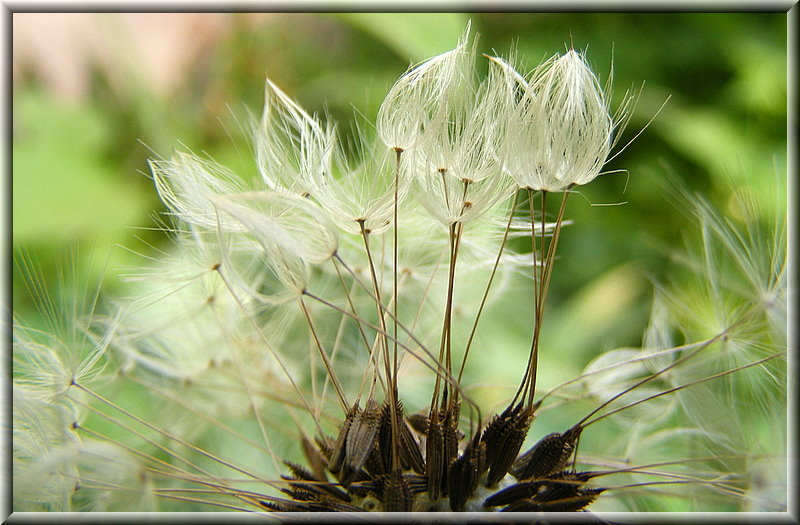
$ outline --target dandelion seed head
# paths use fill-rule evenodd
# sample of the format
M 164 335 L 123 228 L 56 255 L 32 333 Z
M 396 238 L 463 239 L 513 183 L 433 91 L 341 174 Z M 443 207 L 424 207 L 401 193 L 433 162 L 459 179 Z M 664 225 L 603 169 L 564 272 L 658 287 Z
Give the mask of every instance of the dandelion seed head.
M 536 382 L 540 332 L 559 234 L 565 234 L 564 200 L 554 223 L 542 192 L 539 210 L 533 191 L 564 191 L 598 177 L 623 120 L 610 114 L 606 96 L 582 55 L 571 49 L 522 75 L 514 58 L 490 57 L 488 77 L 477 82 L 469 27 L 456 48 L 411 68 L 392 87 L 379 111 L 375 137 L 361 131 L 343 144 L 334 124 L 308 112 L 268 79 L 263 114 L 252 126 L 257 177 L 254 181 L 187 152 L 150 163 L 157 189 L 172 218 L 174 245 L 147 257 L 146 267 L 129 270 L 132 294 L 112 303 L 108 318 L 71 308 L 64 321 L 39 330 L 14 322 L 14 498 L 26 510 L 151 510 L 203 504 L 233 510 L 316 511 L 560 511 L 660 508 L 672 494 L 690 509 L 718 498 L 724 508 L 780 509 L 785 496 L 769 483 L 771 433 L 785 421 L 785 412 L 770 405 L 783 397 L 785 331 L 774 330 L 785 307 L 784 254 L 778 249 L 763 260 L 755 258 L 765 237 L 718 218 L 709 207 L 696 206 L 702 234 L 698 249 L 687 258 L 696 279 L 658 285 L 641 347 L 600 351 L 577 376 L 544 392 L 546 381 Z M 499 304 L 494 320 L 522 311 L 533 315 L 478 331 L 482 311 Z M 519 389 L 500 376 L 505 361 L 520 377 Z M 512 359 L 522 331 L 529 363 Z M 561 360 L 572 360 L 570 340 L 558 341 Z M 499 384 L 489 386 L 471 381 L 476 364 L 483 376 Z M 507 244 L 525 245 L 523 254 Z M 781 246 L 780 232 L 770 246 Z
M 106 353 L 116 322 L 111 319 L 103 321 L 90 312 L 79 318 L 61 320 L 59 329 L 50 332 L 29 327 L 21 320 L 16 320 L 13 335 L 13 359 L 16 384 L 24 386 L 27 392 L 46 402 L 55 403 L 63 402 L 71 391 L 74 382 L 81 381 L 89 383 L 102 381 L 104 377 L 104 368 L 107 363 Z M 57 313 L 51 311 L 50 314 L 61 315 L 80 315 L 75 311 L 61 312 Z M 102 324 L 110 326 L 107 333 L 100 332 Z

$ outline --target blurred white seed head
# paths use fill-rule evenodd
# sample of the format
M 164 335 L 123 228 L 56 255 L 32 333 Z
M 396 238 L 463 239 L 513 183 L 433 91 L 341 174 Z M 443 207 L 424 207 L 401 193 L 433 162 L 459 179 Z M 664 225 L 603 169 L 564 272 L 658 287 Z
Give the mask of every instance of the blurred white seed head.
M 296 255 L 311 264 L 319 264 L 327 260 L 337 252 L 339 240 L 338 234 L 333 224 L 318 206 L 308 199 L 287 194 L 268 192 L 246 192 L 237 194 L 213 197 L 212 200 L 219 210 L 232 216 L 257 240 L 267 252 L 276 247 Z
M 85 284 L 78 285 L 70 278 L 58 284 L 68 291 L 60 290 L 56 292 L 46 288 L 42 276 L 24 273 L 34 271 L 26 266 L 23 273 L 35 301 L 43 313 L 45 328 L 37 328 L 27 324 L 23 319 L 14 318 L 13 337 L 13 364 L 15 385 L 24 388 L 27 394 L 52 405 L 73 406 L 68 394 L 74 394 L 73 382 L 93 383 L 104 379 L 104 367 L 108 364 L 106 352 L 119 322 L 117 317 L 107 319 L 95 313 L 96 297 L 84 296 Z M 29 263 L 23 259 L 22 264 Z
M 136 457 L 121 446 L 99 441 L 88 440 L 83 442 L 66 443 L 55 447 L 46 454 L 25 465 L 25 469 L 16 473 L 14 486 L 15 504 L 22 508 L 43 511 L 82 511 L 86 512 L 155 511 L 157 498 L 143 466 Z
M 150 165 L 157 191 L 174 216 L 184 222 L 210 230 L 216 229 L 219 225 L 219 219 L 216 208 L 211 201 L 212 196 L 238 193 L 250 189 L 243 179 L 235 173 L 216 163 L 204 160 L 194 155 L 178 151 L 170 160 L 151 160 Z

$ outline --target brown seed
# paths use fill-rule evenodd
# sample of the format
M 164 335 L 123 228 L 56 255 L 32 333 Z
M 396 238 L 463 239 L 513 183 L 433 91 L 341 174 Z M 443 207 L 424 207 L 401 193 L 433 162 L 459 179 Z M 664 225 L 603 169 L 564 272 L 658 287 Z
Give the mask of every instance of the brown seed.
M 339 488 L 335 484 L 326 483 L 327 480 L 323 473 L 323 478 L 318 478 L 302 466 L 286 461 L 284 462 L 293 473 L 293 478 L 281 475 L 282 478 L 288 480 L 300 480 L 309 481 L 313 483 L 292 483 L 291 486 L 296 489 L 317 494 L 321 496 L 329 497 L 332 496 L 337 499 L 346 502 L 350 502 L 351 498 L 347 493 Z
M 328 461 L 320 450 L 312 444 L 304 434 L 301 438 L 301 445 L 307 462 L 313 475 L 320 480 L 326 480 L 325 471 L 327 467 Z
M 418 442 L 407 425 L 402 423 L 400 430 L 401 459 L 410 469 L 419 474 L 425 474 L 425 462 Z
M 367 472 L 370 478 L 388 474 L 390 470 L 386 468 L 382 453 L 382 448 L 380 445 L 380 431 L 372 450 L 368 455 L 363 468 Z
M 445 441 L 445 455 L 448 464 L 456 459 L 458 455 L 458 443 L 461 437 L 458 427 L 461 405 L 460 403 L 449 406 L 445 412 L 443 420 L 443 429 Z
M 472 441 L 468 444 L 463 454 L 451 464 L 448 475 L 448 491 L 451 511 L 459 511 L 463 510 L 467 500 L 472 496 L 479 483 L 480 476 L 483 472 L 486 458 L 486 444 L 479 439 L 479 434 L 476 434 Z
M 442 481 L 442 490 L 446 495 L 449 486 L 447 477 L 449 472 L 450 465 L 455 461 L 458 456 L 458 450 L 459 434 L 458 423 L 460 412 L 460 404 L 453 405 L 451 404 L 445 409 L 442 422 L 443 440 L 443 451 L 444 465 Z
M 332 437 L 328 436 L 315 436 L 314 440 L 317 447 L 316 447 L 319 452 L 325 460 L 327 465 L 330 461 L 334 448 L 336 444 Z
M 346 486 L 352 482 L 364 465 L 369 455 L 374 450 L 380 424 L 380 411 L 374 399 L 370 398 L 364 410 L 356 413 L 346 437 L 345 456 L 339 481 Z
M 259 504 L 271 511 L 280 512 L 290 512 L 290 509 L 288 505 L 281 501 L 275 501 L 259 500 Z M 286 503 L 291 503 L 290 501 Z
M 344 421 L 337 439 L 331 451 L 329 458 L 329 470 L 335 474 L 339 473 L 346 457 L 346 445 L 349 432 L 353 422 L 360 412 L 360 408 L 357 401 L 347 414 Z
M 495 416 L 486 429 L 482 438 L 488 448 L 486 453 L 489 470 L 485 486 L 490 487 L 496 484 L 504 477 L 514 462 L 528 432 L 534 414 L 530 407 L 525 407 L 520 403 L 514 407 L 510 405 L 499 416 Z
M 286 476 L 282 475 L 282 479 L 293 480 L 320 481 L 320 479 L 315 477 L 312 473 L 302 466 L 298 464 L 287 461 L 284 461 L 284 463 L 292 472 L 293 476 L 291 477 Z
M 388 476 L 384 478 L 384 484 L 382 497 L 386 512 L 407 512 L 411 511 L 413 503 L 413 496 L 408 482 L 398 469 Z
M 280 488 L 281 492 L 285 493 L 295 501 L 310 501 L 318 499 L 319 494 L 311 491 L 307 489 L 301 485 L 295 484 L 290 484 L 290 486 L 285 488 Z
M 403 404 L 398 400 L 396 406 L 398 433 L 396 440 L 398 448 L 398 457 L 404 470 L 413 469 L 419 473 L 424 473 L 424 463 L 419 447 L 403 417 Z M 385 400 L 381 410 L 380 436 L 378 442 L 386 473 L 392 471 L 392 421 L 389 403 Z
M 417 413 L 408 416 L 407 420 L 412 429 L 421 435 L 426 436 L 428 431 L 429 418 L 423 414 Z
M 564 471 L 545 479 L 541 479 L 530 481 L 526 481 L 512 485 L 488 497 L 484 502 L 484 506 L 489 507 L 508 505 L 524 499 L 530 499 L 535 503 L 539 504 L 558 496 L 558 490 L 574 489 L 576 494 L 578 489 L 582 489 L 582 485 L 596 474 L 592 472 L 582 472 Z M 558 488 L 563 486 L 567 488 Z
M 484 502 L 484 507 L 492 507 L 515 504 L 517 502 L 531 498 L 539 489 L 542 485 L 542 481 L 531 481 L 515 484 L 510 486 L 489 496 Z
M 535 495 L 531 497 L 518 499 L 500 511 L 507 512 L 575 512 L 583 509 L 595 500 L 605 489 L 582 488 L 580 484 L 554 481 L 533 482 L 539 485 Z
M 517 479 L 543 478 L 563 468 L 569 460 L 582 429 L 581 427 L 575 427 L 563 433 L 553 433 L 544 437 L 516 460 L 512 467 L 511 472 Z
M 407 470 L 410 469 L 419 474 L 425 474 L 425 462 L 419 444 L 414 436 L 405 420 L 401 417 L 399 421 L 399 433 L 400 458 L 403 464 L 403 468 Z M 402 406 L 398 401 L 398 414 L 402 414 Z
M 438 499 L 442 482 L 444 475 L 444 440 L 441 422 L 439 420 L 439 412 L 434 407 L 430 414 L 426 444 L 426 471 L 428 478 L 428 489 L 429 497 L 431 501 Z
M 537 494 L 533 499 L 536 507 L 531 510 L 546 512 L 573 512 L 581 510 L 594 501 L 604 489 L 600 488 L 594 489 L 587 489 L 573 484 L 561 483 L 559 484 L 551 484 Z
M 392 435 L 391 412 L 388 401 L 385 401 L 381 408 L 381 415 L 377 445 L 379 451 L 378 455 L 382 465 L 381 472 L 388 474 L 392 469 Z M 401 412 L 396 413 L 401 414 Z
M 425 473 L 425 463 L 418 444 L 403 416 L 403 404 L 398 400 L 396 404 L 398 417 L 398 431 L 397 442 L 399 457 L 404 470 L 412 469 L 419 474 Z M 384 402 L 382 408 L 380 434 L 378 442 L 386 473 L 390 472 L 392 468 L 391 459 L 391 414 L 388 402 Z
M 532 500 L 528 499 L 522 499 L 517 501 L 502 509 L 501 508 L 501 512 L 528 512 L 532 511 L 537 506 Z

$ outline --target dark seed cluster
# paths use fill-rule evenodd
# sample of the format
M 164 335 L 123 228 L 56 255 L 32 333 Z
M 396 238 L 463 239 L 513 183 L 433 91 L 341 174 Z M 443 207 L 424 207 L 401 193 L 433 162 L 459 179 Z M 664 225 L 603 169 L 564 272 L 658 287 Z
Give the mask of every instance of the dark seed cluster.
M 283 512 L 302 511 L 383 511 L 387 512 L 442 511 L 568 512 L 584 510 L 604 489 L 587 486 L 588 481 L 597 473 L 576 471 L 568 466 L 582 427 L 576 426 L 562 433 L 549 434 L 524 453 L 519 453 L 533 419 L 533 408 L 522 404 L 511 405 L 468 438 L 458 430 L 459 404 L 451 403 L 444 409 L 432 410 L 429 416 L 414 414 L 405 419 L 399 401 L 397 406 L 398 424 L 394 437 L 388 401 L 380 407 L 371 399 L 363 409 L 356 404 L 346 416 L 337 438 L 318 437 L 313 444 L 304 438 L 303 447 L 309 468 L 286 462 L 291 474 L 283 476 L 288 485 L 281 490 L 287 497 L 260 501 L 266 509 Z M 393 442 L 398 460 L 393 461 Z

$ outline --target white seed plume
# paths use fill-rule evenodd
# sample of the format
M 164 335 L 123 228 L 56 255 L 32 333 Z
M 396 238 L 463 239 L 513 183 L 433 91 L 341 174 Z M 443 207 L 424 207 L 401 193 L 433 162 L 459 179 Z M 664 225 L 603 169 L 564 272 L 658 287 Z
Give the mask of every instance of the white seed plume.
M 502 115 L 503 99 L 498 93 L 503 87 L 490 78 L 476 88 L 465 81 L 465 87 L 442 103 L 439 114 L 431 122 L 425 132 L 427 139 L 410 153 L 414 166 L 414 179 L 419 199 L 433 217 L 445 224 L 470 221 L 478 217 L 493 206 L 498 200 L 509 196 L 512 188 L 511 180 L 502 173 L 499 154 L 504 132 L 504 123 L 498 121 L 498 115 Z
M 287 192 L 305 196 L 313 192 L 320 179 L 330 172 L 332 155 L 335 142 L 335 128 L 330 124 L 324 125 L 315 117 L 310 115 L 271 81 L 267 79 L 265 90 L 265 100 L 263 113 L 260 122 L 254 125 L 253 136 L 257 166 L 262 179 L 269 190 Z
M 176 217 L 187 223 L 213 230 L 220 226 L 219 219 L 216 208 L 211 201 L 212 196 L 237 193 L 250 189 L 239 176 L 217 163 L 206 161 L 188 153 L 178 152 L 169 160 L 149 161 L 157 191 L 164 202 Z
M 393 222 L 396 175 L 396 164 L 395 153 L 384 148 L 378 143 L 367 144 L 363 137 L 358 137 L 357 160 L 349 160 L 341 149 L 337 149 L 334 163 L 335 169 L 331 176 L 326 177 L 317 188 L 313 196 L 338 227 L 345 232 L 360 235 L 362 223 L 366 230 L 374 234 L 385 231 Z M 397 206 L 404 206 L 409 190 L 409 175 L 407 171 L 407 162 L 403 159 L 397 179 Z
M 562 56 L 556 55 L 535 69 L 519 101 L 511 99 L 506 144 L 503 155 L 505 168 L 520 188 L 549 191 L 562 191 L 572 184 L 580 185 L 588 183 L 600 173 L 613 144 L 614 122 L 599 83 L 581 55 L 573 49 Z M 512 97 L 525 82 L 507 63 L 493 58 L 494 65 L 507 75 L 507 96 Z
M 381 105 L 377 118 L 377 129 L 380 138 L 389 149 L 405 150 L 418 145 L 423 138 L 428 125 L 440 114 L 442 106 L 454 93 L 461 89 L 461 83 L 472 74 L 474 55 L 468 43 L 469 26 L 456 48 L 429 59 L 412 68 L 399 79 L 392 87 Z
M 320 264 L 335 254 L 338 248 L 338 234 L 330 220 L 317 205 L 305 198 L 271 192 L 245 192 L 237 194 L 213 197 L 213 202 L 220 209 L 233 217 L 268 250 L 275 247 L 294 253 L 309 263 Z

